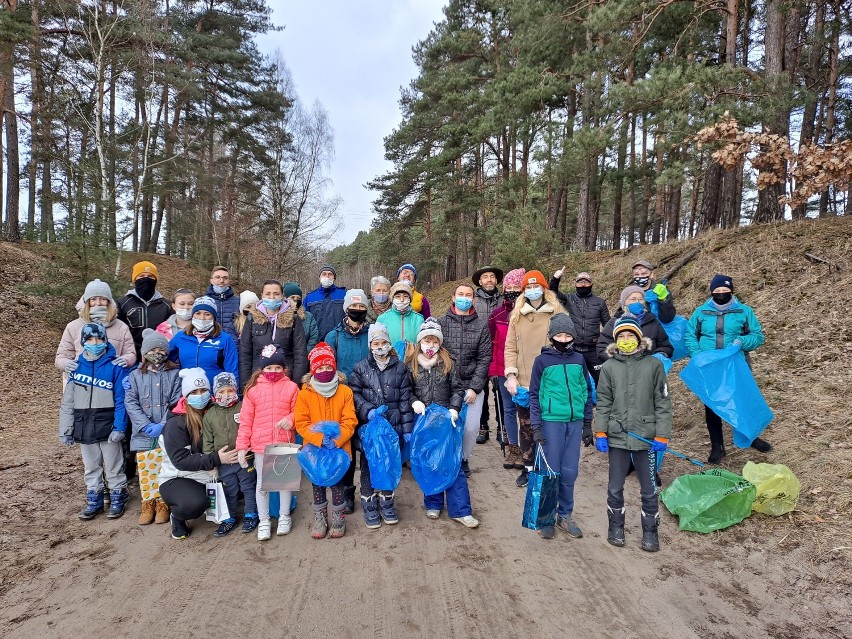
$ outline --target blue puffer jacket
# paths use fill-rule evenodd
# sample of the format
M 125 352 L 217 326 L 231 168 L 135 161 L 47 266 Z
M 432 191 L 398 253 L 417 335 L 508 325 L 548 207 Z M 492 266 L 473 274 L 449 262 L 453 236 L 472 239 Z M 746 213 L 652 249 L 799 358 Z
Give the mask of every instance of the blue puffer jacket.
M 751 307 L 740 302 L 734 297 L 730 308 L 721 311 L 717 309 L 711 298 L 697 308 L 690 319 L 684 340 L 691 356 L 700 352 L 724 348 L 731 345 L 736 338 L 742 342 L 742 350 L 748 352 L 756 349 L 764 343 L 765 337 L 762 328 Z
M 181 368 L 200 367 L 204 369 L 212 388 L 214 377 L 221 372 L 229 372 L 235 375 L 239 386 L 239 370 L 238 353 L 235 341 L 227 333 L 221 332 L 218 336 L 206 338 L 200 341 L 193 335 L 189 335 L 182 331 L 174 336 L 170 343 L 169 359 L 179 363 Z
M 239 314 L 239 296 L 235 294 L 233 288 L 229 287 L 227 291 L 223 293 L 216 293 L 211 283 L 208 288 L 205 294 L 214 300 L 217 308 L 217 319 L 223 330 L 229 334 L 237 342 L 238 336 L 234 324 L 235 317 Z
M 317 322 L 319 335 L 325 335 L 330 331 L 342 320 L 344 315 L 343 304 L 346 291 L 345 287 L 332 286 L 327 289 L 320 287 L 309 293 L 303 300 L 304 307 L 313 315 Z
M 329 344 L 335 352 L 338 369 L 349 378 L 357 363 L 365 359 L 370 353 L 368 337 L 369 324 L 365 321 L 355 336 L 344 328 L 341 322 L 331 331 L 325 335 L 324 341 Z
M 392 349 L 388 366 L 382 372 L 371 353 L 367 358 L 357 363 L 347 382 L 353 392 L 357 417 L 360 423 L 367 423 L 370 410 L 383 405 L 388 407 L 385 417 L 400 435 L 412 432 L 414 424 L 414 414 L 411 407 L 412 400 L 410 376 L 407 368 Z

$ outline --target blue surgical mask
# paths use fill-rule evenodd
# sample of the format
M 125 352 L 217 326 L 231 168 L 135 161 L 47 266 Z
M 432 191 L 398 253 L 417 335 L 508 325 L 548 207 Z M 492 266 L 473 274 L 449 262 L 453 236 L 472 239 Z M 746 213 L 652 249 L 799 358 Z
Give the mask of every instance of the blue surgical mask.
M 96 356 L 100 356 L 105 350 L 108 344 L 104 343 L 97 344 L 84 344 L 83 346 L 84 350 L 90 354 Z
M 472 305 L 472 299 L 465 297 L 455 297 L 455 306 L 457 310 L 464 312 L 468 311 Z
M 262 300 L 262 304 L 268 311 L 272 312 L 276 311 L 282 307 L 283 300 L 279 299 L 271 299 L 267 298 Z
M 389 298 L 389 294 L 383 293 L 377 293 L 373 295 L 373 300 L 378 304 L 383 304 L 387 302 Z
M 231 286 L 225 286 L 213 285 L 213 289 L 215 293 L 220 294 L 227 292 L 230 287 Z
M 628 305 L 627 310 L 632 314 L 637 316 L 642 314 L 645 310 L 645 306 L 640 302 L 635 302 Z
M 543 294 L 543 288 L 539 287 L 535 287 L 537 288 L 529 289 L 525 290 L 524 294 L 527 299 L 531 301 L 536 301 L 542 298 Z
M 186 400 L 187 404 L 195 409 L 199 410 L 204 408 L 208 405 L 211 396 L 209 391 L 205 391 L 204 393 L 200 394 L 191 395 L 187 396 Z

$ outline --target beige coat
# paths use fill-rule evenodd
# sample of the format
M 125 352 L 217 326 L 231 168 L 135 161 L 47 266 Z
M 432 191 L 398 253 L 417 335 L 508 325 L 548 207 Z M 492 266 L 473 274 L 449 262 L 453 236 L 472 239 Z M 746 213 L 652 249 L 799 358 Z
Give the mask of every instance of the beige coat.
M 546 301 L 536 310 L 527 302 L 521 309 L 516 323 L 510 319 L 504 353 L 505 357 L 505 376 L 514 373 L 517 377 L 519 386 L 529 389 L 532 370 L 535 359 L 541 352 L 542 347 L 549 345 L 548 332 L 551 318 L 553 314 L 565 311 Z
M 82 351 L 81 337 L 82 329 L 86 323 L 81 317 L 67 324 L 56 352 L 55 361 L 56 368 L 64 372 L 65 367 L 70 361 L 75 361 Z M 117 319 L 105 324 L 108 341 L 112 344 L 116 352 L 116 356 L 124 356 L 130 368 L 136 363 L 136 353 L 133 338 L 126 324 Z M 67 379 L 67 374 L 63 378 L 63 384 Z

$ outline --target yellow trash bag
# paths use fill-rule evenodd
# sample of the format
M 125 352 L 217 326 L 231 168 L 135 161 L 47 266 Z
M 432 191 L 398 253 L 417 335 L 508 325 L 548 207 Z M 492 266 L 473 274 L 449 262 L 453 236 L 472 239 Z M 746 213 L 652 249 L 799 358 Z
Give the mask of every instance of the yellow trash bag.
M 742 473 L 743 477 L 755 485 L 758 490 L 751 510 L 774 516 L 778 516 L 792 511 L 796 506 L 800 491 L 800 482 L 790 469 L 785 465 L 779 464 L 755 463 L 748 461 L 744 467 Z

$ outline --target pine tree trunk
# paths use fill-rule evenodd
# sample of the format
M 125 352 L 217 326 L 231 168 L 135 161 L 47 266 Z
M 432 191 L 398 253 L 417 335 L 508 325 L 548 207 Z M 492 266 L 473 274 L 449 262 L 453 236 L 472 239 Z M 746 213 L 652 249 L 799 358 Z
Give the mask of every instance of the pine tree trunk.
M 15 108 L 14 88 L 12 64 L 9 62 L 4 104 L 5 110 L 4 117 L 5 121 L 7 170 L 6 175 L 6 207 L 4 231 L 4 238 L 10 242 L 21 242 L 19 219 L 20 189 L 20 166 L 17 116 Z

